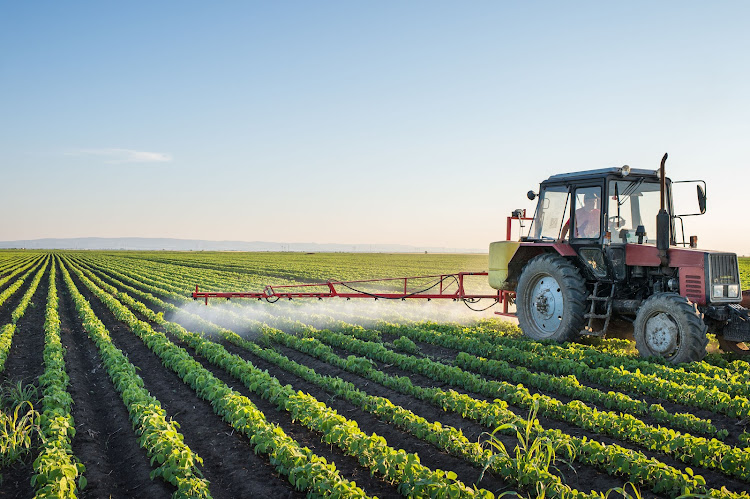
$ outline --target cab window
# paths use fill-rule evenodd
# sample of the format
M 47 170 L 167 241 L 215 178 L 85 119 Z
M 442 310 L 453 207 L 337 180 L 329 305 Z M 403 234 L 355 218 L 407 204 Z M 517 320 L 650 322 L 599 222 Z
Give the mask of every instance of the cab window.
M 567 186 L 554 186 L 545 188 L 541 194 L 536 215 L 530 228 L 530 237 L 534 239 L 553 240 L 559 240 L 564 221 L 566 220 L 570 194 Z
M 638 241 L 638 228 L 641 227 L 643 231 L 643 243 L 655 243 L 656 235 L 656 217 L 660 208 L 660 184 L 656 182 L 647 182 L 642 179 L 626 180 L 611 181 L 609 185 L 609 226 L 608 230 L 612 233 L 612 237 L 624 243 L 633 243 Z
M 588 239 L 599 238 L 601 234 L 601 186 L 579 188 L 575 190 L 575 205 L 574 222 L 575 226 L 574 237 Z

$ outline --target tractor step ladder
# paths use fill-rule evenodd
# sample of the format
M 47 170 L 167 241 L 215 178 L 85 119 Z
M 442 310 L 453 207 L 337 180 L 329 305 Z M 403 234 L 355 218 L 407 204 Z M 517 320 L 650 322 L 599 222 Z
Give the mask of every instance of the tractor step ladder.
M 581 332 L 581 334 L 596 336 L 604 336 L 608 328 L 612 312 L 612 304 L 615 291 L 615 286 L 612 282 L 610 296 L 598 296 L 600 282 L 598 280 L 594 285 L 594 289 L 587 299 L 591 302 L 589 312 L 583 316 L 588 319 L 588 323 Z M 597 302 L 606 302 L 606 313 L 602 314 L 597 314 L 595 311 Z M 593 326 L 593 321 L 596 319 L 604 319 L 605 321 L 603 327 L 600 331 L 594 331 Z

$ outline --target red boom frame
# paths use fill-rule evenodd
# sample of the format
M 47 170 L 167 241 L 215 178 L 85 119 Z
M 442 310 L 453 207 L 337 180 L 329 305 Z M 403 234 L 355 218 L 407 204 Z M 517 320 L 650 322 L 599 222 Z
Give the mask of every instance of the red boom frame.
M 508 306 L 515 298 L 515 292 L 501 290 L 491 294 L 467 294 L 464 287 L 464 277 L 469 276 L 488 276 L 488 272 L 459 272 L 451 274 L 390 278 L 349 281 L 328 281 L 324 283 L 299 284 L 295 285 L 266 286 L 261 292 L 215 292 L 199 291 L 198 284 L 192 294 L 193 299 L 204 299 L 207 306 L 209 298 L 247 298 L 272 301 L 284 298 L 288 299 L 299 298 L 365 298 L 401 300 L 412 299 L 448 299 L 466 301 L 472 301 L 482 299 L 491 299 L 503 304 L 503 312 L 495 312 L 499 315 L 516 316 L 508 311 Z M 359 284 L 392 281 L 403 281 L 403 292 L 372 292 L 355 289 L 354 286 Z M 414 281 L 420 279 L 440 279 L 427 288 L 417 291 L 409 291 L 409 281 Z M 525 216 L 525 209 L 522 214 L 507 217 L 507 240 L 511 239 L 512 220 L 532 220 Z M 312 287 L 322 287 L 326 290 L 308 291 Z M 458 284 L 454 291 L 447 290 L 454 283 Z M 427 292 L 438 286 L 437 292 Z M 344 292 L 336 288 L 347 288 Z M 450 281 L 445 285 L 446 280 Z
M 416 298 L 429 299 L 451 299 L 455 300 L 488 298 L 493 299 L 498 299 L 498 293 L 484 295 L 476 294 L 467 294 L 464 289 L 464 276 L 487 276 L 488 272 L 461 272 L 454 274 L 449 274 L 362 280 L 350 281 L 328 281 L 324 283 L 299 284 L 295 285 L 266 286 L 262 292 L 200 292 L 196 284 L 196 290 L 192 295 L 194 299 L 204 298 L 207 304 L 208 298 L 251 298 L 268 300 L 286 298 L 327 298 L 338 297 L 342 298 L 409 299 Z M 356 290 L 352 286 L 365 283 L 386 282 L 403 281 L 403 292 L 373 292 Z M 440 279 L 426 289 L 419 291 L 409 291 L 409 282 L 419 279 Z M 300 291 L 298 290 L 315 287 L 325 287 L 327 291 Z M 456 290 L 449 292 L 447 288 L 455 281 L 458 285 Z M 428 293 L 433 287 L 438 287 L 438 292 Z M 348 291 L 338 291 L 337 286 L 346 288 Z M 446 280 L 450 282 L 445 286 Z

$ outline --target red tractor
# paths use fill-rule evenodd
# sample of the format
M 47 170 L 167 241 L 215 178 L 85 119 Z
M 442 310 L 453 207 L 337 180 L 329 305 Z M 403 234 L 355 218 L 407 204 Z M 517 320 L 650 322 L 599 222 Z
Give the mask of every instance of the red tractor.
M 696 249 L 698 239 L 692 236 L 686 244 L 683 227 L 681 242 L 676 239 L 676 225 L 682 226 L 682 217 L 674 215 L 672 196 L 673 184 L 664 174 L 665 154 L 659 170 L 641 170 L 621 167 L 555 175 L 541 183 L 539 193 L 529 192 L 528 197 L 538 201 L 528 234 L 517 241 L 504 241 L 490 244 L 489 284 L 503 293 L 515 292 L 516 313 L 524 335 L 537 340 L 571 341 L 582 335 L 605 336 L 613 320 L 631 323 L 636 346 L 642 356 L 661 356 L 673 363 L 701 360 L 706 355 L 707 333 L 715 333 L 723 350 L 744 354 L 750 353 L 745 343 L 750 344 L 750 322 L 747 309 L 740 305 L 742 300 L 737 254 Z M 697 186 L 699 214 L 704 214 L 706 205 L 705 182 L 692 180 Z

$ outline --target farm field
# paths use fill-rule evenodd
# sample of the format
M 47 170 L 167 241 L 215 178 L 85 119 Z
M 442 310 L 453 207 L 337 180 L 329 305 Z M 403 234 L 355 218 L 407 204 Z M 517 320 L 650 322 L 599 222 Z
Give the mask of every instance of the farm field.
M 676 366 L 637 357 L 630 342 L 618 338 L 560 345 L 527 342 L 513 322 L 495 318 L 494 309 L 474 313 L 461 303 L 409 302 L 376 300 L 210 301 L 208 306 L 189 298 L 196 285 L 206 291 L 260 291 L 262 286 L 486 270 L 487 255 L 119 252 L 72 252 L 0 251 L 0 380 L 3 410 L 0 497 L 337 497 L 496 497 L 506 494 L 522 497 L 685 497 L 750 498 L 750 367 L 745 359 L 710 352 L 703 362 Z M 23 435 L 26 428 L 31 450 L 15 460 L 7 436 Z M 750 288 L 750 259 L 739 259 L 744 289 Z M 32 406 L 39 416 L 22 420 Z M 480 279 L 470 287 L 487 290 Z

